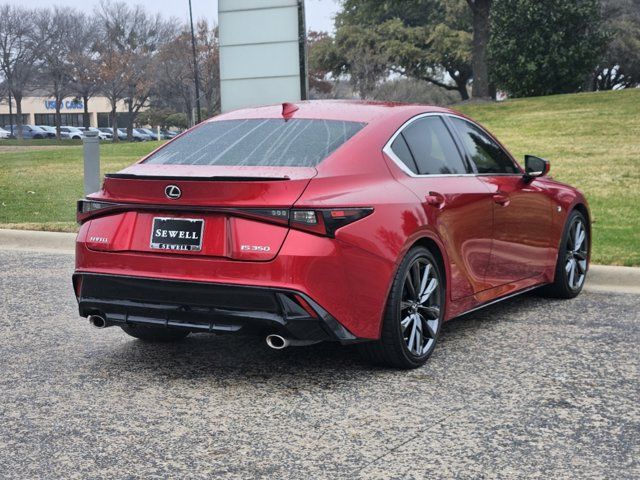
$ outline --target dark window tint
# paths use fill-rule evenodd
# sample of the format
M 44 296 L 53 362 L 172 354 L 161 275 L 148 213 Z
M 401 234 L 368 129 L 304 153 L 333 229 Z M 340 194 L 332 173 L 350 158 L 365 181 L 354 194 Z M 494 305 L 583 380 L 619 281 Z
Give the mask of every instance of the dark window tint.
M 158 164 L 172 164 L 242 166 L 315 166 L 364 127 L 363 123 L 328 120 L 302 119 L 246 119 L 217 121 L 206 123 L 170 143 L 147 159 L 145 163 Z
M 399 134 L 396 138 L 392 144 L 391 147 L 392 150 L 399 159 L 405 164 L 408 169 L 414 173 L 418 173 L 415 162 L 412 155 L 402 134 Z
M 460 174 L 467 173 L 465 165 L 448 130 L 440 117 L 431 116 L 416 120 L 403 130 L 403 134 L 417 164 L 419 174 Z
M 475 163 L 479 173 L 520 173 L 516 167 L 511 159 L 501 147 L 478 127 L 467 121 L 457 118 L 451 118 L 461 136 L 466 148 L 470 152 L 472 161 Z

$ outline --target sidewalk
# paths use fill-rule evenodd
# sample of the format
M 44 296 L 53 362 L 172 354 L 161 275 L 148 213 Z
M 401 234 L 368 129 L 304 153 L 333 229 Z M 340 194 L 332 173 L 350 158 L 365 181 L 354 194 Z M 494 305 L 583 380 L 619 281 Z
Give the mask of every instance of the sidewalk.
M 49 253 L 71 254 L 75 253 L 75 233 L 44 232 L 38 231 L 0 229 L 0 249 L 9 250 L 28 250 Z M 585 289 L 591 291 L 605 291 L 640 294 L 640 268 L 630 267 L 591 265 Z

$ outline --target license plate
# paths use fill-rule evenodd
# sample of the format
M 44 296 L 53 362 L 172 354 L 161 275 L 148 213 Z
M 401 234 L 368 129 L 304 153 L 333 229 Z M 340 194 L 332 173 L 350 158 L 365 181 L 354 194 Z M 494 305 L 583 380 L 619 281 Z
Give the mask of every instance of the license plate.
M 153 220 L 153 225 L 150 243 L 150 248 L 156 249 L 190 251 L 200 251 L 202 244 L 202 236 L 204 224 L 204 220 L 200 219 L 172 218 L 156 217 Z

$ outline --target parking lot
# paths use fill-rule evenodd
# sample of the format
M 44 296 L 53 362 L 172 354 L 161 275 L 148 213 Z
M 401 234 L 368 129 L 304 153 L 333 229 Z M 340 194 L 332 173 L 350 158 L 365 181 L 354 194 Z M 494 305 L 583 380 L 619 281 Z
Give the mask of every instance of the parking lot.
M 586 292 L 573 301 L 557 301 L 526 295 L 446 323 L 437 349 L 425 368 L 406 372 L 376 369 L 361 361 L 354 349 L 325 344 L 276 352 L 266 348 L 263 339 L 196 335 L 177 345 L 150 345 L 135 341 L 116 328 L 94 330 L 78 316 L 70 282 L 74 256 L 65 254 L 0 251 L 0 296 L 0 477 L 5 478 L 470 478 L 640 478 L 640 295 Z

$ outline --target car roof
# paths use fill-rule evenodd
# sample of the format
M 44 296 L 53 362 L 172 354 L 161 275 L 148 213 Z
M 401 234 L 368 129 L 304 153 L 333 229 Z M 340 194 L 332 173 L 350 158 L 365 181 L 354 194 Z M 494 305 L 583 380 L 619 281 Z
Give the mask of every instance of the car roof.
M 350 121 L 369 123 L 391 117 L 409 117 L 422 113 L 434 112 L 447 113 L 458 113 L 449 109 L 430 105 L 408 104 L 403 103 L 349 100 L 314 100 L 308 101 L 293 102 L 289 104 L 298 108 L 291 114 L 290 118 L 320 119 Z M 235 110 L 215 117 L 207 121 L 255 118 L 282 118 L 283 104 L 272 105 Z

